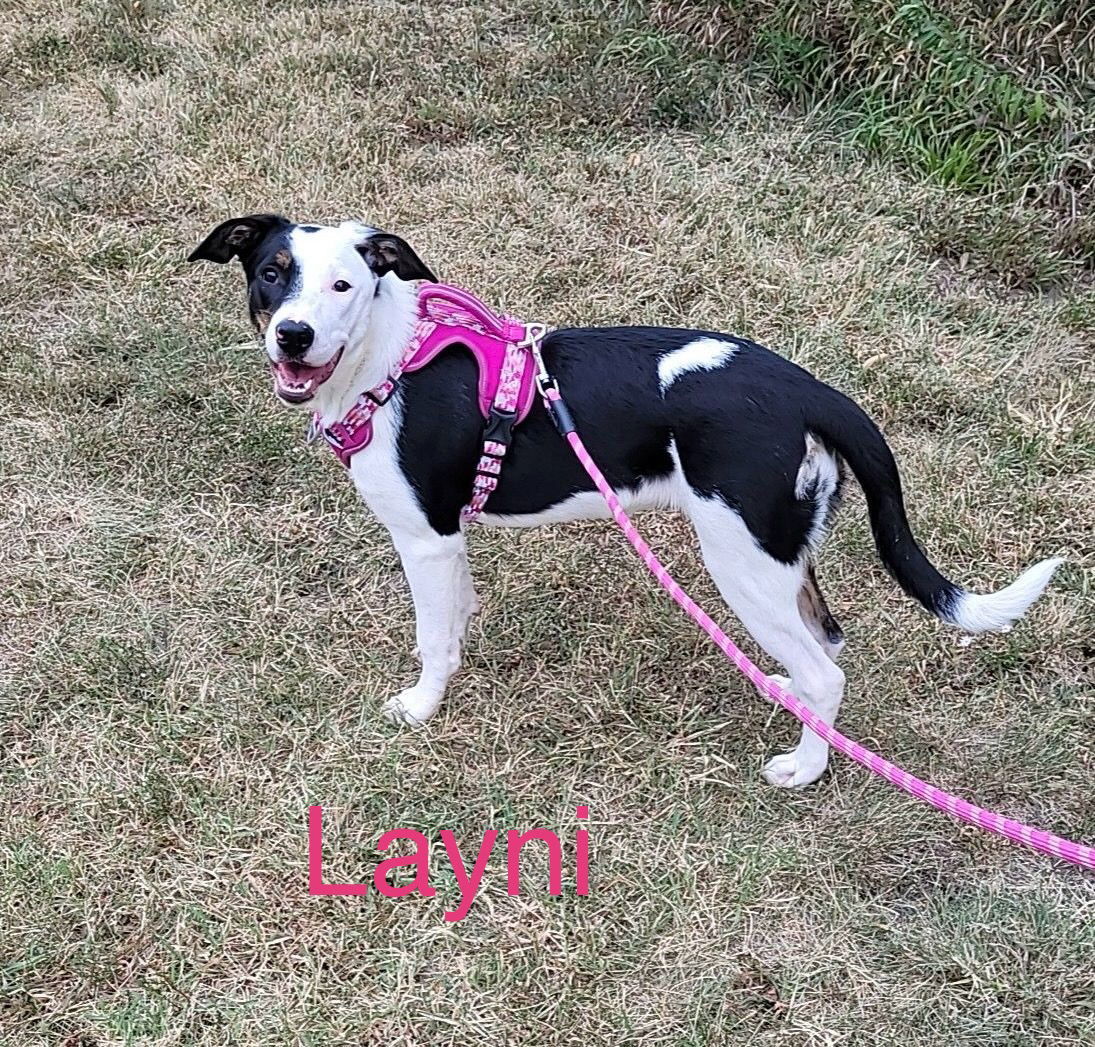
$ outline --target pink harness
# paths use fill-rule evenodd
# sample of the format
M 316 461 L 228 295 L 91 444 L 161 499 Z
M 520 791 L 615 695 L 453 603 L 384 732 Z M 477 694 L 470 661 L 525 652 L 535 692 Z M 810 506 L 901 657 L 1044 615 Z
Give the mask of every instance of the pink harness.
M 372 415 L 392 397 L 401 375 L 419 370 L 452 345 L 469 349 L 478 365 L 478 403 L 486 424 L 471 497 L 461 514 L 466 523 L 477 519 L 497 484 L 503 460 L 512 438 L 512 429 L 527 416 L 537 393 L 530 346 L 547 332 L 543 325 L 524 325 L 508 315 L 498 316 L 470 292 L 442 283 L 422 283 L 418 293 L 418 318 L 408 349 L 399 364 L 382 384 L 361 394 L 343 418 L 321 432 L 342 464 L 348 467 L 353 456 L 366 447 L 372 439 Z
M 783 690 L 758 668 L 674 580 L 636 530 L 617 497 L 578 436 L 573 419 L 540 354 L 540 342 L 548 329 L 542 325 L 524 325 L 510 317 L 499 317 L 467 291 L 441 284 L 424 284 L 419 291 L 419 320 L 406 357 L 384 383 L 362 395 L 344 420 L 323 433 L 344 465 L 371 440 L 371 415 L 390 398 L 401 374 L 424 366 L 443 349 L 456 343 L 471 349 L 480 367 L 479 406 L 488 423 L 472 496 L 463 514 L 466 521 L 478 516 L 495 487 L 513 426 L 527 415 L 537 388 L 556 426 L 603 497 L 616 523 L 657 581 L 745 677 L 834 748 L 913 797 L 994 834 L 1090 870 L 1095 870 L 1095 849 L 973 805 L 914 776 L 843 735 L 793 695 Z

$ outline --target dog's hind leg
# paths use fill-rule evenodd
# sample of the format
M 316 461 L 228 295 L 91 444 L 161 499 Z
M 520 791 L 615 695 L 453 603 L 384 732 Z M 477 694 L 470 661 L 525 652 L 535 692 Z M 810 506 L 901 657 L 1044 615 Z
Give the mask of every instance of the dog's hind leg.
M 760 647 L 786 669 L 790 678 L 790 690 L 828 724 L 834 723 L 843 694 L 844 674 L 834 663 L 832 647 L 821 643 L 800 611 L 800 595 L 808 578 L 803 562 L 782 563 L 763 550 L 738 513 L 717 497 L 704 497 L 693 492 L 684 504 L 700 538 L 704 560 L 722 596 Z M 765 765 L 764 776 L 769 782 L 786 787 L 801 787 L 816 781 L 827 767 L 828 745 L 805 727 L 798 746 L 790 753 L 774 757 Z
M 804 623 L 832 661 L 837 661 L 845 643 L 844 636 L 840 626 L 831 613 L 817 582 L 814 564 L 809 562 L 797 598 L 798 609 Z M 773 674 L 768 677 L 786 691 L 792 689 L 789 677 Z M 767 692 L 758 688 L 758 694 L 767 701 L 772 701 Z
M 845 644 L 844 634 L 838 622 L 831 613 L 818 584 L 814 564 L 809 562 L 797 600 L 800 615 L 807 627 L 824 649 L 832 661 L 836 662 Z

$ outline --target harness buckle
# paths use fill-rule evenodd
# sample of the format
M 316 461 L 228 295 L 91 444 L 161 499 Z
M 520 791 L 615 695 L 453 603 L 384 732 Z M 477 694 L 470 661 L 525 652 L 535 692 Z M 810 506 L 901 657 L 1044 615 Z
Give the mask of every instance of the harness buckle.
M 483 442 L 493 442 L 508 447 L 512 439 L 512 433 L 518 414 L 514 411 L 506 411 L 492 405 L 483 434 Z
M 340 422 L 335 424 L 322 430 L 322 434 L 329 444 L 339 450 L 345 448 L 345 427 Z
M 383 398 L 379 397 L 375 394 L 375 390 L 367 390 L 363 395 L 370 400 L 378 407 L 382 407 L 391 399 L 398 385 L 398 379 L 394 379 L 389 376 L 379 388 L 387 386 L 387 392 L 383 394 Z

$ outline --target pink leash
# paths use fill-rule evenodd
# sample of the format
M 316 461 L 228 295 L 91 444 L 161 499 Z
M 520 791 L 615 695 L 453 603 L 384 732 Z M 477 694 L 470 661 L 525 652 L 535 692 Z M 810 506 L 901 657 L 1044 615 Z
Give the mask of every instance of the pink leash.
M 371 415 L 391 397 L 401 373 L 422 367 L 447 346 L 458 342 L 472 349 L 480 368 L 479 406 L 488 421 L 472 497 L 462 514 L 465 523 L 478 517 L 497 484 L 513 425 L 525 417 L 535 393 L 525 365 L 529 353 L 536 366 L 535 382 L 554 422 L 606 502 L 615 521 L 655 579 L 755 686 L 792 714 L 829 745 L 917 799 L 999 836 L 1094 871 L 1095 849 L 988 811 L 924 782 L 841 734 L 761 672 L 718 626 L 679 586 L 636 530 L 617 497 L 579 438 L 569 411 L 543 361 L 539 345 L 547 330 L 543 325 L 523 325 L 509 317 L 497 316 L 466 290 L 432 283 L 420 289 L 420 318 L 407 356 L 383 384 L 361 395 L 344 420 L 324 430 L 314 421 L 311 437 L 323 434 L 344 465 L 372 439 Z
M 1095 848 L 1074 842 L 977 806 L 921 780 L 853 741 L 826 723 L 798 699 L 782 689 L 757 668 L 710 617 L 676 582 L 637 531 L 614 491 L 590 456 L 575 430 L 574 423 L 553 379 L 546 373 L 537 342 L 532 347 L 538 367 L 538 385 L 553 420 L 604 499 L 613 517 L 642 561 L 675 602 L 691 617 L 747 679 L 796 717 L 829 745 L 912 796 L 938 809 L 1007 839 L 1091 870 L 1095 870 Z

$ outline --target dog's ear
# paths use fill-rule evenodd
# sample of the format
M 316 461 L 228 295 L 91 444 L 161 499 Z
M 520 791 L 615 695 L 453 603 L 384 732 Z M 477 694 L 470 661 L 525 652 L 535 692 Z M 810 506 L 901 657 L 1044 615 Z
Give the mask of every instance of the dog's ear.
M 370 269 L 379 277 L 391 271 L 403 281 L 422 280 L 437 282 L 437 278 L 419 258 L 412 248 L 400 237 L 384 232 L 375 232 L 356 247 Z
M 273 214 L 255 214 L 231 219 L 218 225 L 188 256 L 188 261 L 207 260 L 222 264 L 237 256 L 245 263 L 256 248 L 270 232 L 279 227 L 289 227 L 292 223 L 281 215 Z

